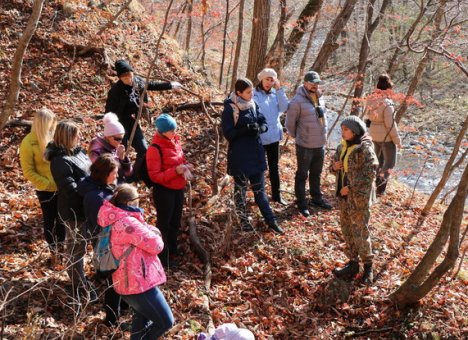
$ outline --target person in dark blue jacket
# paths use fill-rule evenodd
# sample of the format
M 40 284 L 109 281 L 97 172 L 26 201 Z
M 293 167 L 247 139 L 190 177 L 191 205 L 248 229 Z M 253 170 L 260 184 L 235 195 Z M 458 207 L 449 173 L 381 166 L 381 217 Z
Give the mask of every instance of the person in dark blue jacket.
M 235 178 L 235 200 L 236 208 L 243 230 L 253 230 L 248 216 L 246 204 L 246 196 L 247 186 L 249 182 L 254 193 L 255 200 L 269 228 L 279 234 L 283 233 L 269 204 L 265 189 L 264 172 L 266 168 L 265 152 L 259 134 L 266 132 L 268 128 L 264 117 L 259 110 L 258 106 L 253 100 L 253 84 L 249 79 L 241 78 L 236 81 L 234 91 L 224 103 L 224 109 L 222 115 L 222 125 L 223 133 L 229 144 L 228 153 L 228 173 Z
M 106 153 L 99 156 L 90 167 L 90 175 L 78 184 L 78 192 L 83 198 L 83 205 L 85 218 L 87 237 L 92 240 L 93 248 L 95 248 L 98 235 L 102 228 L 97 223 L 97 217 L 99 210 L 105 201 L 110 199 L 114 192 L 117 182 L 118 173 L 120 164 L 111 153 Z M 106 316 L 105 323 L 109 326 L 115 326 L 118 322 L 118 318 L 120 314 L 121 299 L 119 295 L 113 290 L 111 278 L 106 278 L 105 283 L 106 284 L 104 298 Z

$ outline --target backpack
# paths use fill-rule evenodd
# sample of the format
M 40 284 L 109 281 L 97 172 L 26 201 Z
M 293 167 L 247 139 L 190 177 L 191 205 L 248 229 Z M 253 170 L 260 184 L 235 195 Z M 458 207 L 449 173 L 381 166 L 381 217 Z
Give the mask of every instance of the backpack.
M 148 173 L 146 157 L 146 152 L 143 157 L 139 158 L 137 158 L 134 164 L 134 171 L 135 177 L 137 181 L 143 181 L 148 188 L 151 188 L 154 184 L 151 180 Z M 163 159 L 162 155 L 162 151 L 159 145 L 157 144 L 151 144 L 150 146 L 156 147 L 158 150 L 160 155 L 161 161 L 161 163 Z
M 117 270 L 119 266 L 121 260 L 126 258 L 130 254 L 134 247 L 132 244 L 118 259 L 113 255 L 111 249 L 111 237 L 112 225 L 108 225 L 110 226 L 103 227 L 101 231 L 99 232 L 96 246 L 94 250 L 93 262 L 96 272 L 100 273 L 103 277 L 107 277 Z

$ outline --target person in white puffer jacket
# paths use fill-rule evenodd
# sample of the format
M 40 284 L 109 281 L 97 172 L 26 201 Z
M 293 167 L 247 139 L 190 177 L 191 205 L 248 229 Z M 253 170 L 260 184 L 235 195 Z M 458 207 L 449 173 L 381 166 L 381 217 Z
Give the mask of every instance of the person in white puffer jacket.
M 260 82 L 254 90 L 254 100 L 257 104 L 265 117 L 269 129 L 264 133 L 260 135 L 262 143 L 266 153 L 268 165 L 272 196 L 272 200 L 283 205 L 287 204 L 282 198 L 280 194 L 280 184 L 279 165 L 280 152 L 279 144 L 283 136 L 283 127 L 280 121 L 281 115 L 287 111 L 289 102 L 284 89 L 278 79 L 276 71 L 270 68 L 265 68 L 259 73 L 257 77 Z

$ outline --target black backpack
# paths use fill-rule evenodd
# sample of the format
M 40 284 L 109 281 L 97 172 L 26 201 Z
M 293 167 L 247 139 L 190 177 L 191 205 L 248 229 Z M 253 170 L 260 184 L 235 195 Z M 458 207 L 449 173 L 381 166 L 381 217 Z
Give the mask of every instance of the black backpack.
M 154 183 L 150 178 L 148 173 L 146 157 L 147 152 L 147 150 L 145 154 L 142 158 L 137 158 L 134 164 L 134 171 L 135 179 L 138 181 L 143 181 L 148 188 L 149 188 L 153 187 Z M 151 144 L 150 147 L 155 147 L 158 149 L 162 164 L 163 158 L 162 151 L 159 145 L 157 144 Z

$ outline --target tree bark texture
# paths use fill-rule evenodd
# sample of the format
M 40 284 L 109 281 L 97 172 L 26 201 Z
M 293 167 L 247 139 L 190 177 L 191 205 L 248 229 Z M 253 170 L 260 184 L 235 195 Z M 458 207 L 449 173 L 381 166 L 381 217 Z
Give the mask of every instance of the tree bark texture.
M 320 73 L 324 70 L 329 59 L 332 54 L 339 46 L 336 42 L 339 35 L 344 29 L 351 15 L 356 4 L 357 0 L 346 0 L 346 1 L 337 17 L 335 19 L 330 30 L 327 35 L 325 40 L 320 50 L 314 63 L 310 69 L 319 73 Z
M 284 28 L 287 21 L 287 15 L 286 0 L 280 0 L 280 19 L 278 23 L 278 31 L 274 42 L 267 55 L 265 59 L 265 65 L 269 67 L 277 70 L 279 79 L 282 72 L 283 67 L 284 63 L 284 33 L 285 29 Z
M 6 100 L 3 110 L 0 116 L 0 131 L 4 128 L 9 118 L 13 113 L 18 100 L 21 81 L 21 75 L 24 56 L 30 41 L 36 30 L 45 0 L 35 0 L 33 4 L 31 16 L 23 33 L 19 40 L 17 48 L 13 57 L 9 91 Z
M 271 0 L 255 0 L 254 5 L 254 11 L 252 23 L 252 32 L 250 44 L 248 62 L 246 76 L 251 80 L 255 82 L 257 74 L 264 66 L 268 40 L 269 26 L 270 16 Z
M 468 126 L 468 116 L 467 116 L 463 125 L 458 135 L 450 157 L 445 167 L 441 178 L 439 182 L 429 198 L 426 204 L 421 213 L 422 216 L 426 216 L 430 211 L 435 201 L 442 190 L 445 186 L 448 180 L 452 173 L 455 169 L 453 165 L 460 149 L 461 144 L 465 138 L 465 136 Z
M 234 85 L 237 79 L 238 68 L 239 66 L 240 53 L 242 45 L 243 31 L 243 14 L 244 10 L 245 0 L 240 0 L 239 7 L 238 29 L 237 36 L 237 41 L 236 45 L 234 61 L 231 79 L 231 91 L 234 87 Z
M 192 27 L 192 20 L 193 4 L 193 0 L 187 0 L 187 4 L 188 8 L 187 13 L 187 20 L 188 20 L 186 36 L 185 43 L 185 49 L 188 57 L 190 54 L 190 43 Z
M 221 87 L 222 86 L 223 78 L 224 65 L 225 61 L 226 50 L 226 46 L 227 32 L 230 14 L 229 9 L 229 0 L 226 0 L 226 7 L 225 20 L 223 34 L 223 39 L 222 56 L 220 70 L 219 83 L 219 87 Z
M 468 164 L 465 168 L 456 193 L 445 213 L 439 230 L 434 240 L 423 258 L 416 268 L 404 283 L 394 292 L 389 297 L 401 308 L 414 304 L 424 297 L 431 289 L 437 285 L 440 280 L 454 265 L 459 255 L 459 250 L 460 228 L 462 222 L 466 198 L 468 191 Z M 444 249 L 448 239 L 450 240 L 444 260 L 429 274 L 429 272 L 437 259 Z
M 362 109 L 362 103 L 361 99 L 364 91 L 364 84 L 366 68 L 367 67 L 370 50 L 372 36 L 380 21 L 384 14 L 386 9 L 391 2 L 391 0 L 383 0 L 380 10 L 375 20 L 372 21 L 376 0 L 369 0 L 367 7 L 367 15 L 365 32 L 364 33 L 361 44 L 357 74 L 355 81 L 355 87 L 354 96 L 351 113 L 353 115 L 358 115 Z

